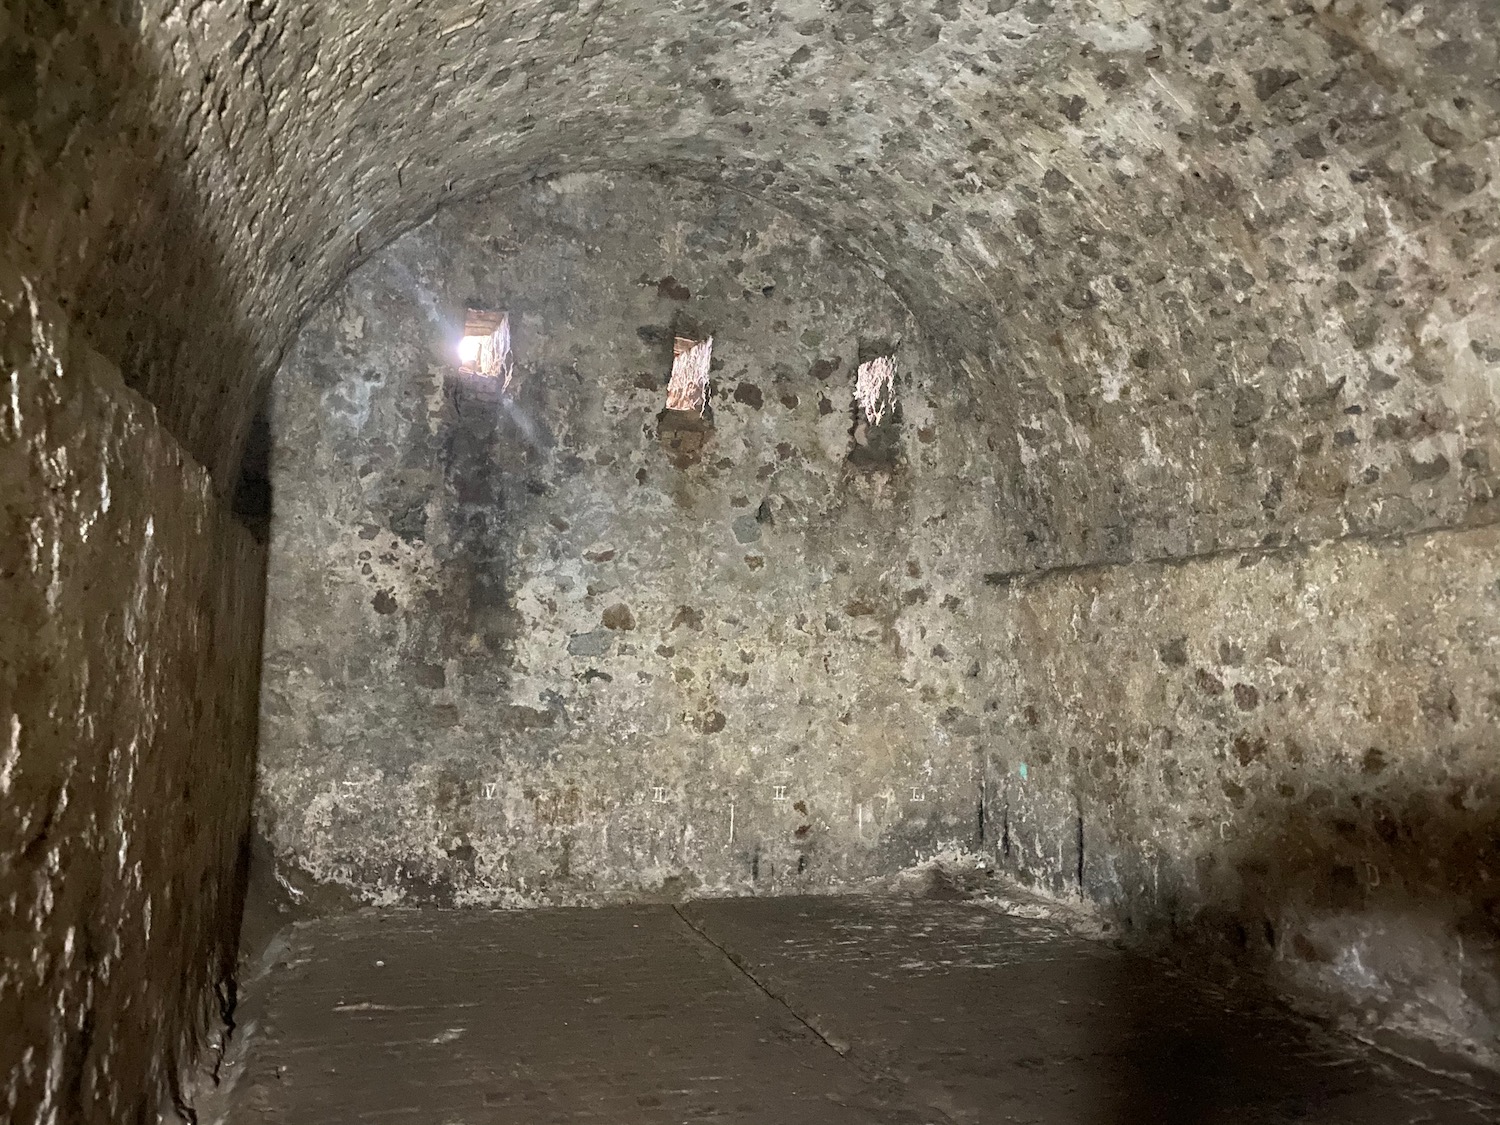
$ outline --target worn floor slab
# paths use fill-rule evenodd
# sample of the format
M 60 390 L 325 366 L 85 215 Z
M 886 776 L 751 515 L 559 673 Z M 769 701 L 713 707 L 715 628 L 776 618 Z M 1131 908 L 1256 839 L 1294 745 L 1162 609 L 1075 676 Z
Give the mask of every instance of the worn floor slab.
M 554 1122 L 740 1122 L 752 1125 L 1017 1122 L 1078 1125 L 1320 1122 L 1354 1125 L 1491 1122 L 1500 1119 L 1500 1101 L 1334 1039 L 1269 1006 L 1231 1000 L 1156 964 L 978 902 L 832 897 L 503 913 L 429 911 L 365 913 L 306 923 L 292 932 L 275 968 L 245 1005 L 247 1049 L 233 1066 L 230 1125 L 537 1125 Z

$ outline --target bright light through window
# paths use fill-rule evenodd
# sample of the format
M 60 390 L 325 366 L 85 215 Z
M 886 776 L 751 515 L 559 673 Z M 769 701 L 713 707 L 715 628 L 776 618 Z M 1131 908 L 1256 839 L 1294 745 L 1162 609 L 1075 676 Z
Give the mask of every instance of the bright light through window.
M 469 309 L 466 317 L 464 334 L 457 347 L 459 366 L 466 373 L 480 375 L 501 380 L 503 389 L 510 389 L 514 372 L 508 313 Z

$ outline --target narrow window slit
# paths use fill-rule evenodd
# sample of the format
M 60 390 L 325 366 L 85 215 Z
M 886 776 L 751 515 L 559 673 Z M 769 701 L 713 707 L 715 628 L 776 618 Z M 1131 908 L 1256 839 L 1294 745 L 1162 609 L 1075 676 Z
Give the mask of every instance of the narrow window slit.
M 687 469 L 699 463 L 713 434 L 712 410 L 708 406 L 713 337 L 705 334 L 699 339 L 695 333 L 687 336 L 674 334 L 673 359 L 665 409 L 658 415 L 658 437 L 672 464 L 679 469 Z
M 709 379 L 713 340 L 711 336 L 699 341 L 677 335 L 674 339 L 674 353 L 666 406 L 668 410 L 692 411 L 702 415 L 708 403 Z
M 894 355 L 882 355 L 859 364 L 856 378 L 855 397 L 870 425 L 877 425 L 889 414 L 893 412 L 895 404 L 895 382 L 896 368 Z
M 852 444 L 848 457 L 850 464 L 864 471 L 889 473 L 895 471 L 901 460 L 901 431 L 902 413 L 897 394 L 896 342 L 888 340 L 861 341 L 851 404 L 852 423 L 850 433 Z
M 466 314 L 464 333 L 458 347 L 460 370 L 500 381 L 503 390 L 510 390 L 514 375 L 510 328 L 508 313 L 470 308 Z

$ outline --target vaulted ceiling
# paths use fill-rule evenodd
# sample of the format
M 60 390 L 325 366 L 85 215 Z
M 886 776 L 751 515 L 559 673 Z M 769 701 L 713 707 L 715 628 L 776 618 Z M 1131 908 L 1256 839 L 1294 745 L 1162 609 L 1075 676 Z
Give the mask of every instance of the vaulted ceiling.
M 666 0 L 184 1 L 25 0 L 0 15 L 6 74 L 0 147 L 7 257 L 150 397 L 185 444 L 222 479 L 231 478 L 250 413 L 298 321 L 361 259 L 446 201 L 535 177 L 598 169 L 654 170 L 752 194 L 795 215 L 877 267 L 939 339 L 997 425 L 997 453 L 1026 466 L 1055 455 L 1057 490 L 1081 505 L 1097 472 L 1130 458 L 1202 473 L 1212 428 L 1343 392 L 1415 394 L 1402 408 L 1489 415 L 1486 348 L 1499 350 L 1496 193 L 1499 8 L 1483 0 L 1420 5 L 1401 0 L 984 0 L 685 3 Z M 1136 419 L 1126 437 L 1111 437 L 1114 417 Z

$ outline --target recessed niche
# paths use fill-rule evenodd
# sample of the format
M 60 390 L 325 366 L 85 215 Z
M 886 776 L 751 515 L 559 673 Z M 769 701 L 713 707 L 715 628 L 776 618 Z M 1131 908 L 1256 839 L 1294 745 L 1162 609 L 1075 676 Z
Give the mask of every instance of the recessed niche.
M 678 469 L 686 469 L 700 462 L 714 430 L 711 415 L 701 415 L 695 411 L 682 411 L 667 409 L 658 414 L 658 437 L 671 463 Z

